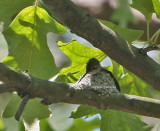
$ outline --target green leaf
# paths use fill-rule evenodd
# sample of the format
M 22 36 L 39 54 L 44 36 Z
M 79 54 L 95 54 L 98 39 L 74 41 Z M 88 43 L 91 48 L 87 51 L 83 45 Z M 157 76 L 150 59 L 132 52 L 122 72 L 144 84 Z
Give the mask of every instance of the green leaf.
M 25 127 L 23 121 L 19 121 L 18 125 L 19 123 L 18 127 L 19 125 L 19 131 L 25 131 Z
M 140 30 L 136 30 L 123 28 L 112 23 L 108 21 L 102 20 L 99 21 L 117 33 L 123 38 L 126 40 L 130 43 L 134 41 L 139 39 L 143 35 L 144 31 Z
M 97 118 L 94 119 L 90 121 L 86 121 L 80 118 L 75 120 L 74 119 L 74 123 L 73 126 L 69 129 L 66 131 L 91 131 L 97 128 L 99 128 L 100 122 L 101 121 Z
M 81 44 L 74 40 L 73 40 L 69 43 L 58 42 L 59 47 L 64 53 L 66 55 L 69 57 L 72 63 L 70 67 L 64 68 L 61 70 L 60 75 L 61 76 L 65 76 L 69 77 L 67 78 L 69 82 L 76 82 L 81 75 L 85 73 L 86 67 L 86 63 L 87 63 L 89 59 L 93 58 L 93 57 L 99 60 L 100 61 L 102 61 L 106 56 L 102 51 L 98 49 L 94 49 L 90 47 L 85 46 Z
M 152 0 L 132 0 L 133 4 L 132 2 L 131 8 L 132 7 L 141 12 L 145 17 L 148 23 L 150 22 L 153 12 L 154 12 Z
M 40 119 L 48 118 L 50 116 L 51 112 L 48 108 L 48 106 L 41 104 L 41 99 L 37 98 L 35 99 L 33 99 L 29 100 L 29 101 L 26 106 L 23 112 L 21 117 L 23 117 L 23 118 L 27 123 L 31 124 L 34 120 L 36 118 L 42 120 Z M 10 101 L 3 112 L 2 116 L 5 118 L 9 118 L 15 115 L 21 102 L 21 98 L 15 93 L 12 97 Z
M 44 119 L 40 121 L 40 131 L 54 131 L 49 124 L 48 120 L 46 119 Z
M 152 97 L 151 91 L 152 92 L 153 90 L 153 92 L 156 90 L 152 88 L 154 87 L 152 87 L 141 79 L 135 75 L 129 72 L 128 72 L 131 77 L 133 78 L 133 82 L 131 86 L 131 90 L 130 90 L 129 94 L 142 96 L 145 97 Z
M 4 22 L 4 26 L 5 28 L 9 26 L 11 22 L 18 13 L 24 8 L 28 6 L 32 5 L 35 0 L 13 0 L 15 1 L 7 0 L 0 0 L 0 21 L 3 21 Z
M 2 117 L 7 118 L 9 118 L 15 115 L 17 111 L 21 101 L 21 99 L 15 92 L 12 96 L 11 100 L 10 101 L 5 108 L 2 114 Z
M 100 113 L 101 117 L 102 117 L 101 122 L 101 127 L 100 125 L 101 131 L 135 131 L 135 128 L 137 129 L 136 131 L 143 131 L 144 127 L 146 124 L 140 120 L 138 116 L 132 114 L 119 111 L 111 110 L 100 110 L 94 107 L 86 106 L 82 105 L 80 106 L 79 106 L 77 110 L 76 110 L 72 113 L 71 117 L 75 119 L 75 118 L 79 118 L 85 116 L 89 117 L 98 113 Z
M 125 69 L 125 68 L 114 61 L 112 59 L 112 65 L 108 67 L 108 71 L 109 69 L 113 74 L 118 82 L 121 88 L 121 92 L 127 94 L 137 95 L 147 97 L 152 97 L 151 91 L 154 92 L 155 92 L 155 89 L 148 84 L 132 73 Z
M 3 131 L 4 129 L 4 124 L 2 120 L 0 118 L 0 131 Z
M 49 107 L 43 104 L 41 104 L 41 99 L 37 98 L 35 99 L 33 99 L 29 100 L 29 101 L 26 106 L 24 112 L 22 114 L 23 119 L 29 124 L 31 124 L 34 120 L 36 118 L 40 120 L 46 118 L 47 118 L 51 115 L 51 111 L 47 108 Z
M 147 124 L 141 121 L 139 117 L 135 115 L 119 111 L 109 110 L 105 111 L 103 111 L 100 113 L 102 118 L 101 123 L 101 131 L 142 131 L 146 130 L 144 128 Z
M 118 2 L 118 6 L 114 11 L 112 15 L 112 19 L 119 22 L 120 26 L 123 27 L 127 27 L 128 23 L 131 22 L 135 23 L 136 21 L 135 17 L 134 16 L 131 11 L 130 7 L 128 3 L 128 0 L 118 0 L 120 1 L 116 1 Z
M 50 32 L 58 33 L 62 33 L 66 32 L 66 29 L 61 25 L 54 20 L 48 15 L 46 11 L 41 8 L 40 8 L 35 5 L 36 6 L 29 7 L 22 10 L 12 23 L 8 30 L 7 29 L 4 33 L 5 37 L 8 43 L 9 50 L 9 54 L 3 61 L 3 63 L 10 66 L 15 69 L 24 71 L 29 69 L 28 73 L 40 78 L 48 79 L 59 72 L 59 70 L 55 64 L 54 59 L 48 47 L 47 42 L 47 33 Z
M 78 118 L 85 116 L 91 116 L 97 114 L 99 111 L 100 110 L 94 107 L 82 105 L 81 105 L 74 111 L 73 111 L 70 117 L 75 119 Z
M 152 0 L 154 8 L 154 10 L 158 18 L 160 18 L 160 1 L 158 0 Z

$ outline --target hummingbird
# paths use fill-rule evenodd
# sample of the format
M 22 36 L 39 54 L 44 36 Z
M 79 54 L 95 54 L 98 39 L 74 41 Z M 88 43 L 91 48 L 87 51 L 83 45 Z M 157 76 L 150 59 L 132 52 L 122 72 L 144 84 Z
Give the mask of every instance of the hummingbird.
M 107 70 L 102 68 L 99 61 L 95 58 L 91 58 L 88 62 L 86 68 L 86 72 L 78 81 L 79 84 L 86 85 L 86 84 L 91 87 L 95 88 L 99 88 L 99 86 L 102 90 L 104 88 L 107 89 L 115 89 L 119 91 L 120 93 L 120 87 L 117 81 L 111 72 Z

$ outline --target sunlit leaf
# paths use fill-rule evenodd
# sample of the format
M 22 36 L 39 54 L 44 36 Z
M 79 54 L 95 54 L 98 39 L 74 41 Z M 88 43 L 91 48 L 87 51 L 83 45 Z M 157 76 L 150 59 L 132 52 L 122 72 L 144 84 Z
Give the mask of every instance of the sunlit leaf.
M 85 46 L 74 40 L 73 40 L 69 43 L 58 42 L 59 47 L 64 53 L 66 55 L 70 58 L 71 62 L 71 66 L 66 68 L 63 68 L 60 73 L 60 76 L 65 76 L 67 75 L 69 81 L 72 82 L 76 82 L 81 75 L 85 73 L 86 68 L 86 64 L 89 60 L 90 59 L 94 57 L 100 61 L 102 61 L 106 56 L 102 51 L 98 49 L 94 49 L 90 47 Z
M 36 5 L 35 6 L 29 7 L 22 10 L 12 23 L 8 30 L 5 31 L 4 34 L 8 44 L 9 50 L 9 55 L 2 62 L 10 66 L 15 69 L 24 71 L 28 69 L 28 73 L 40 78 L 44 78 L 47 79 L 51 77 L 59 72 L 59 70 L 55 64 L 54 59 L 48 47 L 47 42 L 47 33 L 50 32 L 58 33 L 62 33 L 66 32 L 66 29 L 61 25 L 54 20 L 48 15 L 46 11 Z

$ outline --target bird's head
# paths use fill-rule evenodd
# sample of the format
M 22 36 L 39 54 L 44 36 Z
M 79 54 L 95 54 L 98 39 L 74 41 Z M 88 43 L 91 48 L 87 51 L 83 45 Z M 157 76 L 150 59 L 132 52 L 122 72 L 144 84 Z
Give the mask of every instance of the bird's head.
M 100 63 L 96 58 L 92 58 L 88 61 L 86 69 L 86 73 L 90 73 L 94 74 L 98 72 L 101 68 Z

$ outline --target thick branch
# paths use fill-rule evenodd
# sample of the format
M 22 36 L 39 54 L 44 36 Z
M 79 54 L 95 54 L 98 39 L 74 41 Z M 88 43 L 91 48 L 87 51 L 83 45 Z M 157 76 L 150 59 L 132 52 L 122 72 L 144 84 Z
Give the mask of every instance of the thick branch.
M 141 97 L 137 96 L 120 94 L 121 93 L 113 93 L 105 95 L 100 94 L 94 90 L 88 87 L 89 88 L 80 89 L 76 89 L 77 84 L 68 84 L 64 83 L 52 82 L 45 80 L 40 79 L 21 73 L 16 72 L 7 67 L 2 64 L 0 64 L 0 80 L 4 82 L 6 82 L 5 88 L 12 90 L 16 90 L 20 89 L 29 94 L 34 98 L 35 97 L 43 98 L 45 102 L 45 103 L 49 103 L 62 102 L 76 104 L 82 104 L 87 105 L 94 106 L 100 109 L 114 109 L 132 113 L 143 115 L 147 116 L 160 118 L 160 100 L 156 100 L 154 99 Z M 26 88 L 27 82 L 26 84 L 26 80 L 28 80 L 28 76 L 30 79 L 30 84 Z M 3 91 L 4 92 L 3 88 L 3 84 L 1 84 L 0 87 Z M 0 91 L 1 94 L 3 92 L 1 91 Z M 14 77 L 14 82 L 13 80 Z M 19 80 L 24 80 L 22 81 Z
M 75 33 L 84 38 L 90 42 L 96 47 L 100 49 L 105 52 L 108 56 L 122 65 L 130 71 L 132 72 L 150 84 L 155 88 L 160 91 L 160 68 L 159 64 L 155 63 L 152 59 L 147 56 L 140 53 L 137 48 L 136 48 L 131 45 L 130 45 L 124 40 L 114 33 L 114 32 L 107 28 L 101 27 L 103 26 L 98 23 L 98 21 L 74 5 L 71 1 L 67 0 L 45 0 L 44 2 L 57 14 L 64 24 L 68 26 L 74 34 Z
M 5 84 L 0 84 L 0 93 L 11 92 L 16 91 L 16 89 L 12 88 L 11 88 Z

